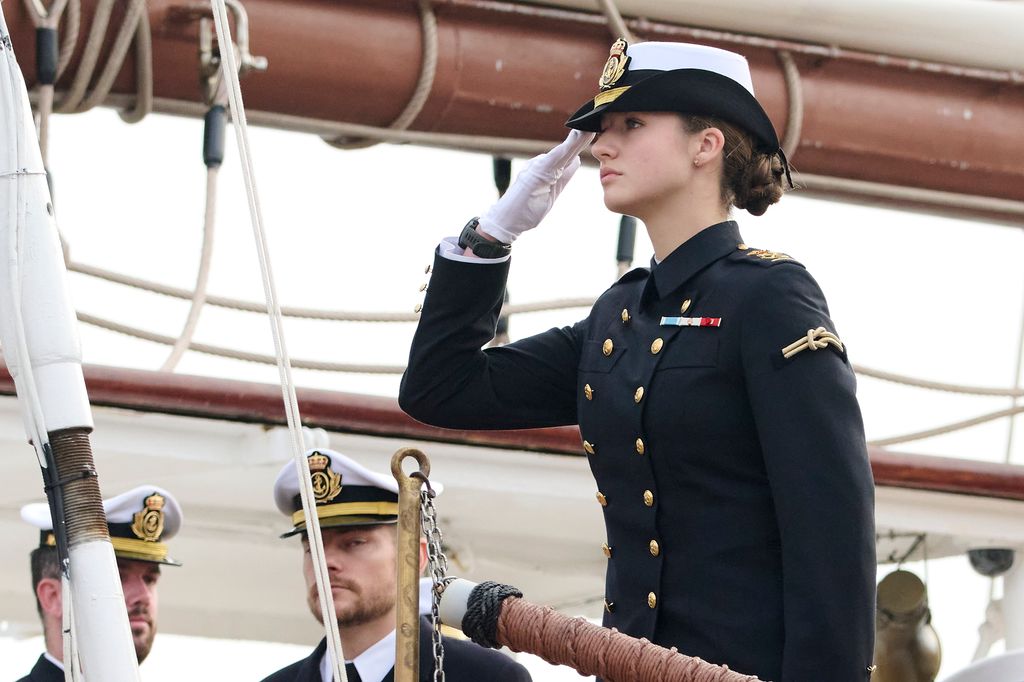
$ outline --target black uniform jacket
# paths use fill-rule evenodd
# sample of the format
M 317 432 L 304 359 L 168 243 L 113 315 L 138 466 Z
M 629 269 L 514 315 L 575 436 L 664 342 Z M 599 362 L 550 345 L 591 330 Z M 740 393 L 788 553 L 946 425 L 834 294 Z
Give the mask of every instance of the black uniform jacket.
M 419 421 L 454 429 L 507 429 L 579 424 L 583 451 L 594 473 L 607 531 L 606 626 L 776 682 L 842 682 L 867 679 L 872 658 L 875 572 L 872 481 L 853 374 L 844 351 L 831 345 L 784 358 L 781 350 L 819 327 L 835 332 L 821 290 L 803 266 L 783 255 L 746 247 L 731 220 L 702 230 L 652 269 L 631 270 L 601 296 L 586 319 L 496 348 L 480 350 L 494 335 L 509 264 L 474 264 L 437 257 L 400 392 L 400 406 Z
M 39 658 L 28 675 L 16 682 L 64 682 L 65 678 L 65 672 L 55 665 L 42 654 Z
M 443 637 L 444 649 L 444 670 L 446 679 L 450 682 L 530 682 L 531 676 L 525 668 L 504 654 L 477 645 L 472 642 Z M 326 651 L 326 640 L 324 638 L 309 657 L 288 666 L 267 677 L 263 682 L 321 682 L 319 667 L 321 659 Z M 428 620 L 421 617 L 419 678 L 421 682 L 433 681 L 434 667 L 433 648 L 431 639 L 433 631 Z M 384 682 L 393 682 L 393 670 L 384 678 Z

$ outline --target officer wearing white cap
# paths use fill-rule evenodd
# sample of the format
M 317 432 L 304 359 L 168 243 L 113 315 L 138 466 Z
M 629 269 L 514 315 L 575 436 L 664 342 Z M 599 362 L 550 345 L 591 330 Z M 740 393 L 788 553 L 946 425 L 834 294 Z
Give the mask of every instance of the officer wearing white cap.
M 144 485 L 103 501 L 103 505 L 116 558 L 137 657 L 140 663 L 146 658 L 152 647 L 157 628 L 158 606 L 157 584 L 161 574 L 161 565 L 181 566 L 168 553 L 166 542 L 179 532 L 183 517 L 180 506 L 170 493 L 158 486 Z M 21 509 L 22 520 L 40 529 L 40 544 L 31 554 L 32 582 L 43 627 L 46 650 L 40 657 L 30 673 L 18 682 L 63 682 L 65 678 L 63 657 L 61 573 L 50 511 L 48 503 L 31 503 Z
M 452 429 L 505 429 L 579 424 L 582 450 L 594 475 L 607 535 L 597 549 L 607 558 L 604 625 L 774 682 L 853 682 L 868 679 L 872 660 L 875 574 L 872 480 L 852 369 L 819 286 L 800 263 L 783 253 L 747 247 L 731 214 L 734 208 L 760 215 L 780 199 L 789 180 L 788 165 L 769 117 L 754 96 L 750 69 L 742 55 L 704 45 L 651 42 L 632 45 L 615 41 L 594 94 L 565 123 L 572 131 L 563 144 L 530 161 L 501 199 L 438 249 L 399 397 L 401 407 L 420 421 Z M 655 251 L 651 267 L 633 269 L 601 295 L 584 320 L 495 348 L 487 348 L 500 313 L 513 239 L 538 225 L 581 162 L 577 155 L 588 146 L 598 164 L 606 208 L 641 219 Z
M 308 451 L 307 455 L 332 591 L 349 682 L 380 682 L 393 680 L 395 650 L 398 488 L 394 478 L 374 472 L 338 452 L 321 448 Z M 476 682 L 480 680 L 518 682 L 531 680 L 527 670 L 507 656 L 465 641 L 445 637 L 444 673 L 449 682 Z M 275 482 L 274 497 L 277 508 L 291 520 L 292 528 L 281 537 L 300 535 L 305 554 L 303 566 L 309 607 L 317 621 L 323 621 L 306 532 L 306 517 L 302 507 L 299 482 L 293 462 L 284 465 Z M 332 676 L 324 638 L 310 656 L 270 675 L 264 682 L 331 682 Z M 421 618 L 420 681 L 433 680 L 434 668 L 429 620 Z M 426 566 L 426 547 L 421 541 L 420 570 Z

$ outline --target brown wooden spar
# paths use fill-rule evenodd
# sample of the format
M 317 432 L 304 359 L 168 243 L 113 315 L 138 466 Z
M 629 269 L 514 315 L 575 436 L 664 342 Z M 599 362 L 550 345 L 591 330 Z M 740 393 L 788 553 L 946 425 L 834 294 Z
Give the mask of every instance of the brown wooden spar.
M 968 69 L 684 27 L 644 20 L 630 25 L 639 38 L 649 40 L 694 40 L 741 52 L 749 58 L 757 93 L 783 137 L 793 104 L 803 103 L 803 119 L 791 160 L 802 173 L 1024 202 L 1024 86 L 1018 73 Z M 594 92 L 611 37 L 602 15 L 491 0 L 433 0 L 438 42 L 437 71 L 429 96 L 409 130 L 548 140 L 561 139 L 564 119 Z M 284 115 L 316 120 L 308 129 L 327 132 L 332 121 L 387 127 L 404 109 L 418 82 L 423 42 L 418 4 L 412 0 L 246 0 L 252 51 L 269 59 L 269 70 L 248 75 L 243 84 L 250 121 L 301 129 L 301 125 L 275 117 Z M 202 114 L 198 74 L 198 18 L 204 4 L 191 0 L 150 0 L 147 4 L 153 39 L 155 110 Z M 33 45 L 34 28 L 22 2 L 4 5 L 15 45 Z M 98 0 L 82 0 L 82 29 L 73 61 L 58 83 L 58 92 L 72 81 Z M 131 52 L 107 102 L 125 102 L 136 86 Z M 800 75 L 800 93 L 788 90 L 779 54 L 788 51 Z M 22 66 L 30 86 L 35 80 L 32 49 L 21 49 Z M 99 63 L 109 51 L 123 4 L 118 4 Z M 1014 202 L 1007 215 L 1024 215 L 1024 207 Z
M 234 380 L 123 368 L 84 365 L 83 369 L 90 400 L 94 405 L 232 421 L 274 424 L 285 424 L 279 386 Z M 305 425 L 340 432 L 497 448 L 518 449 L 581 456 L 580 437 L 576 426 L 510 431 L 464 431 L 444 429 L 419 423 L 401 411 L 395 398 L 347 393 L 309 388 L 296 389 Z M 892 452 L 879 447 L 868 447 L 876 485 L 897 488 L 1024 501 L 1024 466 Z M 14 395 L 14 384 L 7 368 L 0 366 L 0 395 Z

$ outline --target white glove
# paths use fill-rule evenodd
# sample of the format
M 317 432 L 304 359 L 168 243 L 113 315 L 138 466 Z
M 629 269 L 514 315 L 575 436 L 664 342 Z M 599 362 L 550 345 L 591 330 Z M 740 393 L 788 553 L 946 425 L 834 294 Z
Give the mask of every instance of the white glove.
M 479 220 L 479 229 L 503 243 L 511 243 L 524 232 L 537 226 L 551 209 L 556 199 L 581 164 L 579 155 L 593 140 L 594 134 L 573 129 L 563 142 L 548 152 L 535 157 L 529 161 L 506 192 Z

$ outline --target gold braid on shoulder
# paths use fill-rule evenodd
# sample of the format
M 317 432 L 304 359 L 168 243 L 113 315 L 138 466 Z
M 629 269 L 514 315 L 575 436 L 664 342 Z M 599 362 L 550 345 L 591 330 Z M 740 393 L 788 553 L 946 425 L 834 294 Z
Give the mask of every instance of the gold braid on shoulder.
M 840 352 L 844 352 L 844 346 L 840 339 L 834 334 L 823 327 L 808 330 L 807 334 L 796 341 L 781 349 L 784 358 L 788 359 L 806 349 L 817 350 L 825 348 L 829 345 L 835 346 Z

